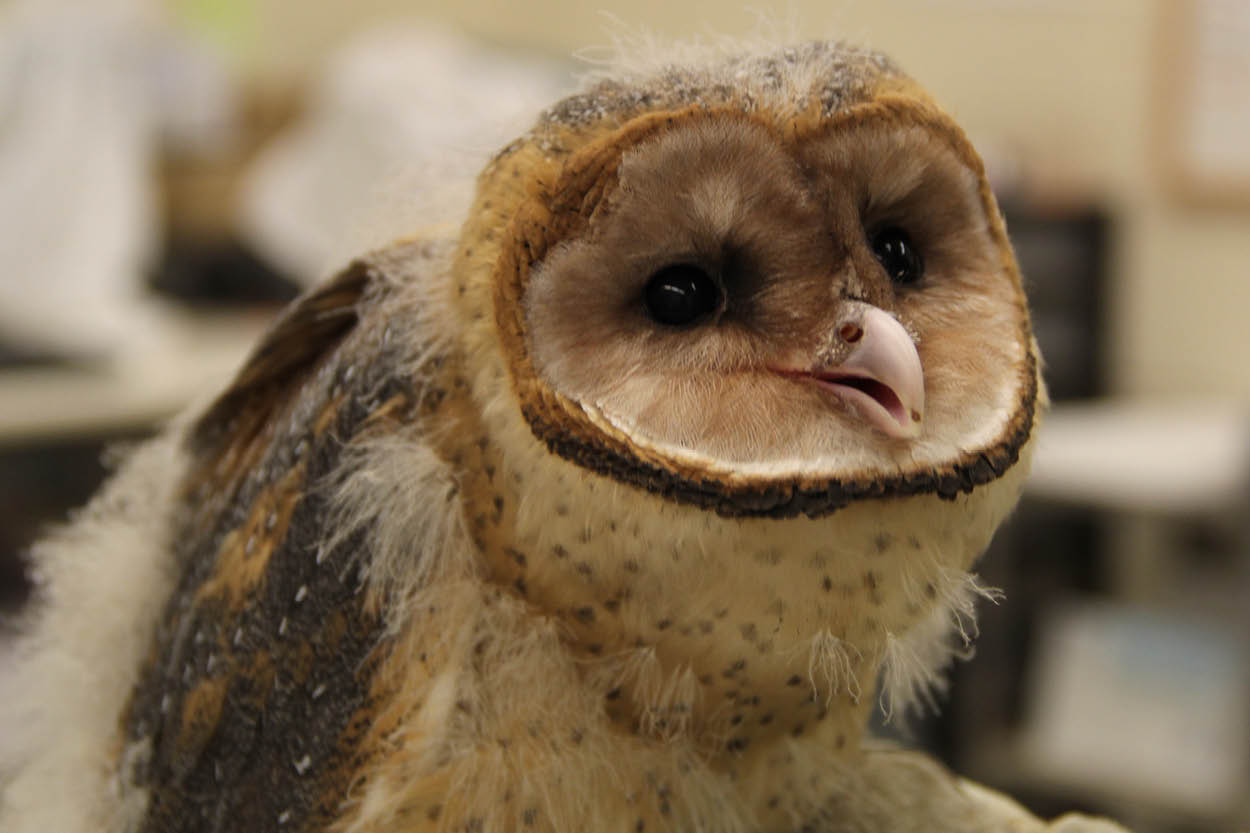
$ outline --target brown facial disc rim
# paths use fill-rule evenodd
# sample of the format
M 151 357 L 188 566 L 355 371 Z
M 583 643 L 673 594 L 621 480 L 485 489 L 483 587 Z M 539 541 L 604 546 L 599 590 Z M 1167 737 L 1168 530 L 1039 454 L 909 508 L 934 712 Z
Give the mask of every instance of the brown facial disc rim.
M 876 122 L 924 127 L 945 139 L 957 154 L 979 177 L 982 202 L 1006 272 L 1020 285 L 1018 270 L 980 160 L 959 128 L 936 109 L 911 97 L 886 94 L 827 119 L 814 112 L 781 125 L 738 111 L 695 107 L 641 116 L 587 145 L 567 160 L 549 188 L 540 188 L 518 208 L 506 239 L 514 242 L 501 250 L 494 275 L 496 320 L 522 412 L 533 433 L 552 452 L 577 465 L 676 502 L 708 509 L 729 517 L 825 516 L 856 500 L 934 494 L 949 500 L 1000 477 L 1018 461 L 1021 450 L 1030 437 L 1040 390 L 1036 357 L 1029 351 L 1019 372 L 1020 404 L 997 439 L 979 450 L 967 451 L 942 466 L 888 476 L 866 472 L 838 478 L 787 476 L 754 478 L 730 477 L 638 447 L 622 432 L 591 420 L 579 404 L 551 389 L 537 374 L 528 351 L 522 301 L 531 271 L 557 243 L 584 230 L 616 185 L 617 169 L 625 150 L 694 119 L 713 118 L 747 121 L 794 140 L 842 128 Z M 1032 335 L 1026 307 L 1020 305 L 1021 339 L 1031 345 Z

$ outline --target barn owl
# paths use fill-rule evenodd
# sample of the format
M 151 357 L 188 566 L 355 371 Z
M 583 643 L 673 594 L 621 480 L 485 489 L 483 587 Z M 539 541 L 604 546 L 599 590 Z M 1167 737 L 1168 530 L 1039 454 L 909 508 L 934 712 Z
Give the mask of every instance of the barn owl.
M 1045 396 L 1020 277 L 980 160 L 959 128 L 885 56 L 843 44 L 822 42 L 624 71 L 556 104 L 486 165 L 459 233 L 420 234 L 357 260 L 283 313 L 225 392 L 137 451 L 77 520 L 39 548 L 45 603 L 26 637 L 5 762 L 3 829 L 11 831 L 662 831 L 896 831 L 1048 829 L 1010 800 L 951 775 L 922 755 L 879 745 L 864 728 L 878 701 L 895 711 L 927 693 L 965 637 L 979 586 L 968 571 L 1020 494 Z M 1102 824 L 1068 817 L 1065 830 Z

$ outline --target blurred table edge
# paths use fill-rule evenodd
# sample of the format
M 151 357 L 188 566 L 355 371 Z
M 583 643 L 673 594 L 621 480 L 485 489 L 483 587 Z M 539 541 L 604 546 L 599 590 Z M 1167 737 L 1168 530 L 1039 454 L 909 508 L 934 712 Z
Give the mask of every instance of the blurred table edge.
M 86 364 L 5 369 L 0 372 L 0 449 L 54 443 L 83 436 L 96 436 L 153 429 L 195 402 L 205 400 L 227 383 L 274 315 L 274 311 L 222 311 L 202 312 L 170 312 L 166 335 L 159 342 Z
M 1189 399 L 1183 402 L 1124 399 L 1107 399 L 1056 405 L 1042 420 L 1032 473 L 1025 487 L 1031 497 L 1082 505 L 1104 510 L 1201 517 L 1244 511 L 1250 497 L 1250 406 L 1230 401 Z

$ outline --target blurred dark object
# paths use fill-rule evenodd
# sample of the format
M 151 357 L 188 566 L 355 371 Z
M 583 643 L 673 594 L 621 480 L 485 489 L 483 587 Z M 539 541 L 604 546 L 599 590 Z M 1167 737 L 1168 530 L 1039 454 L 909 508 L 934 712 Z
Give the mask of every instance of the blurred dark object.
M 1032 206 L 1006 200 L 1002 206 L 1009 234 L 1019 261 L 1030 301 L 1034 328 L 1045 364 L 1044 375 L 1053 402 L 1106 395 L 1106 294 L 1111 223 L 1106 212 L 1096 206 Z
M 23 368 L 49 367 L 61 365 L 68 361 L 67 357 L 51 350 L 25 345 L 0 337 L 0 370 Z
M 232 239 L 209 241 L 193 239 L 174 239 L 169 242 L 157 267 L 148 284 L 157 293 L 184 301 L 202 304 L 283 304 L 293 299 L 301 289 L 295 281 L 271 268 L 246 246 Z
M 139 438 L 134 436 L 88 438 L 51 445 L 0 448 L 0 614 L 15 612 L 24 602 L 30 593 L 29 579 L 26 573 L 28 548 L 53 526 L 68 521 L 71 507 L 84 505 L 110 472 L 103 462 L 106 448 Z
M 236 304 L 281 305 L 298 295 L 300 285 L 239 240 L 237 233 L 237 210 L 243 181 L 248 167 L 265 146 L 297 117 L 303 104 L 297 87 L 251 84 L 240 91 L 240 119 L 232 141 L 214 146 L 210 152 L 169 152 L 160 160 L 159 189 L 165 239 L 158 260 L 149 275 L 148 286 L 160 294 L 193 304 L 228 305 Z

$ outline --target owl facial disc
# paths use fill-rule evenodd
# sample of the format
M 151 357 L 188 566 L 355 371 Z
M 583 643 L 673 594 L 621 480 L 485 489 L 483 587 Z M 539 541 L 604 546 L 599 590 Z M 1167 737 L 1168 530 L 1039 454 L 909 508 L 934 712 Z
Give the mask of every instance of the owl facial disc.
M 553 161 L 540 189 L 527 191 L 508 229 L 512 241 L 497 263 L 495 307 L 523 417 L 552 452 L 607 477 L 729 516 L 823 516 L 857 500 L 934 493 L 948 500 L 1000 477 L 1015 464 L 1032 428 L 1040 387 L 1028 316 L 1015 264 L 979 159 L 957 128 L 922 99 L 893 93 L 825 118 L 781 122 L 708 107 L 645 114 L 623 124 L 613 121 L 571 158 Z M 704 287 L 695 315 L 658 313 L 649 288 L 675 268 Z
M 877 307 L 865 304 L 854 304 L 851 312 L 837 326 L 830 355 L 844 357 L 833 362 L 819 360 L 808 368 L 783 366 L 771 368 L 781 375 L 827 390 L 869 424 L 893 438 L 912 439 L 921 434 L 924 409 L 924 379 L 920 358 L 911 336 L 897 319 Z

